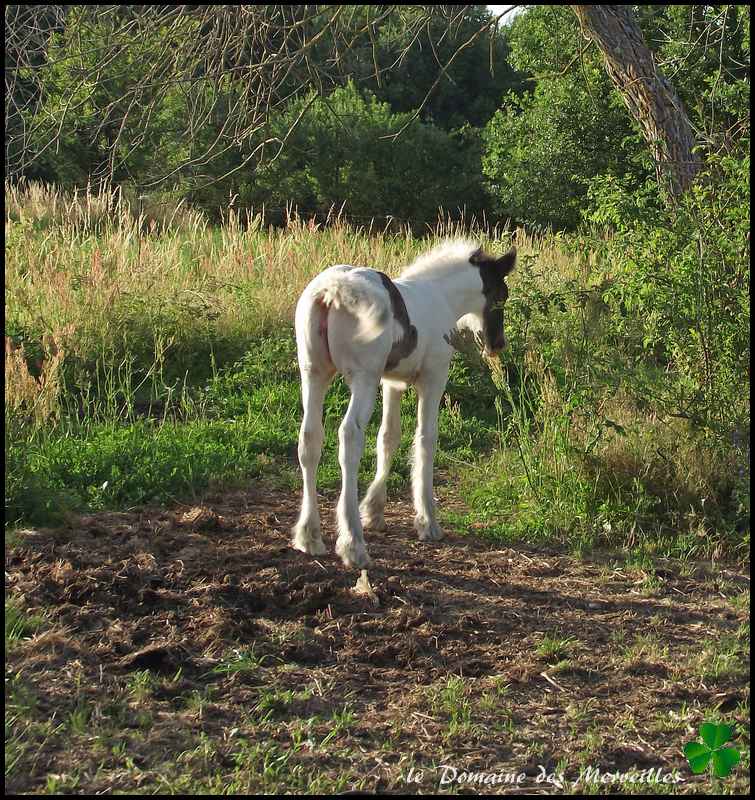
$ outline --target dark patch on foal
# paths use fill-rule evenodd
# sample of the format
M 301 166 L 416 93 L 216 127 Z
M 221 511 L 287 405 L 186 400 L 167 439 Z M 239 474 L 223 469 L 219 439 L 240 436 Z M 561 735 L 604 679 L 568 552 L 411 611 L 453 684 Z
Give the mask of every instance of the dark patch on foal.
M 470 263 L 479 268 L 483 286 L 482 291 L 485 298 L 485 305 L 483 311 L 483 330 L 485 338 L 485 343 L 489 350 L 500 350 L 504 345 L 505 341 L 503 331 L 504 319 L 503 306 L 508 298 L 508 288 L 505 282 L 505 277 L 513 270 L 516 260 L 516 249 L 512 248 L 509 252 L 498 258 L 488 255 L 480 248 L 470 256 Z
M 411 324 L 407 309 L 400 291 L 385 273 L 375 270 L 379 276 L 390 297 L 393 315 L 403 329 L 403 335 L 393 346 L 386 361 L 385 370 L 389 371 L 396 367 L 399 362 L 410 354 L 417 346 L 417 331 L 415 326 Z

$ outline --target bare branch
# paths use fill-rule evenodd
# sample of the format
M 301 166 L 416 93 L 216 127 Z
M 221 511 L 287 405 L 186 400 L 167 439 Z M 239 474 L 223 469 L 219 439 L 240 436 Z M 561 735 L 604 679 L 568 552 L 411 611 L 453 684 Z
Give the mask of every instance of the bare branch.
M 218 5 L 131 6 L 115 5 L 66 6 L 20 5 L 5 7 L 6 43 L 5 154 L 7 176 L 25 175 L 40 160 L 59 150 L 73 136 L 92 151 L 92 171 L 109 178 L 128 170 L 128 164 L 142 148 L 159 148 L 163 134 L 186 143 L 186 154 L 181 163 L 159 168 L 146 180 L 152 186 L 204 168 L 236 151 L 241 164 L 228 171 L 226 163 L 220 171 L 227 175 L 243 166 L 270 156 L 265 127 L 272 116 L 298 95 L 304 97 L 312 90 L 325 97 L 348 77 L 342 57 L 358 43 L 371 50 L 372 78 L 382 87 L 384 76 L 427 40 L 438 65 L 438 75 L 414 116 L 423 111 L 443 77 L 453 80 L 448 70 L 461 51 L 495 27 L 510 9 L 489 19 L 445 57 L 437 50 L 447 36 L 453 41 L 472 6 L 365 6 L 366 16 L 357 6 L 329 5 Z M 398 33 L 393 47 L 378 33 L 396 18 Z M 434 19 L 440 21 L 433 34 L 429 27 Z

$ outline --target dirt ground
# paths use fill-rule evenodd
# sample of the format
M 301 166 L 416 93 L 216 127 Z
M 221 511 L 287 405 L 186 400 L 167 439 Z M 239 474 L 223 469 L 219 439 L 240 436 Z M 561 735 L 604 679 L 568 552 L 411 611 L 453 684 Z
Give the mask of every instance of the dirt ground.
M 442 543 L 420 543 L 415 539 L 408 502 L 389 502 L 386 533 L 369 533 L 371 594 L 354 591 L 359 573 L 344 568 L 333 554 L 313 559 L 288 546 L 298 498 L 278 489 L 258 489 L 207 498 L 200 507 L 150 508 L 72 518 L 66 527 L 23 532 L 6 554 L 6 593 L 28 613 L 46 615 L 38 633 L 17 643 L 7 655 L 6 669 L 34 699 L 32 716 L 63 721 L 84 704 L 86 723 L 45 737 L 26 731 L 24 755 L 6 780 L 6 792 L 40 792 L 54 776 L 76 775 L 73 793 L 160 792 L 158 778 L 180 768 L 202 786 L 210 775 L 234 775 L 238 739 L 268 740 L 314 775 L 342 775 L 338 790 L 372 792 L 562 793 L 570 789 L 537 780 L 542 767 L 574 781 L 586 765 L 603 772 L 656 769 L 682 777 L 675 792 L 708 792 L 710 777 L 692 775 L 681 750 L 710 716 L 744 726 L 749 693 L 748 665 L 709 667 L 721 642 L 736 641 L 749 617 L 748 605 L 734 599 L 750 589 L 748 574 L 738 567 L 657 568 L 654 576 L 595 554 L 583 560 L 555 551 L 502 548 L 481 539 L 449 532 Z M 443 764 L 468 772 L 524 774 L 520 785 L 452 783 L 438 787 Z M 204 765 L 176 758 L 201 736 L 213 744 Z M 146 669 L 153 675 L 148 693 L 134 694 L 132 676 Z M 323 533 L 329 548 L 333 543 L 332 498 L 324 504 Z M 750 780 L 740 764 L 726 791 L 744 792 Z M 254 654 L 248 670 L 229 667 L 240 651 Z M 281 773 L 280 791 L 306 790 Z M 278 694 L 264 706 L 273 713 L 254 712 L 272 689 Z M 350 711 L 334 729 L 333 718 L 346 706 Z M 602 792 L 624 792 L 618 783 L 608 783 Z M 296 738 L 308 719 L 308 740 Z M 191 696 L 205 698 L 199 707 L 186 703 Z M 329 743 L 313 744 L 335 729 Z

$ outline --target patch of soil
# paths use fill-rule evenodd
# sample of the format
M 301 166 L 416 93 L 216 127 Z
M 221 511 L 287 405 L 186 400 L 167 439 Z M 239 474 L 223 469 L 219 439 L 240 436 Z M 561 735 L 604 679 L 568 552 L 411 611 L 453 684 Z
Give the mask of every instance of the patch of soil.
M 354 778 L 374 791 L 433 791 L 434 785 L 414 786 L 402 781 L 407 765 L 453 758 L 466 769 L 501 771 L 574 758 L 574 770 L 585 760 L 580 738 L 595 725 L 601 730 L 601 746 L 589 763 L 609 771 L 624 767 L 678 769 L 691 779 L 681 749 L 684 742 L 664 736 L 656 721 L 693 704 L 704 716 L 722 697 L 732 709 L 750 694 L 745 678 L 737 674 L 683 684 L 673 672 L 675 663 L 690 659 L 698 641 L 735 635 L 747 615 L 708 590 L 704 580 L 670 571 L 652 597 L 642 596 L 631 573 L 558 553 L 497 547 L 479 539 L 449 532 L 441 543 L 419 543 L 411 526 L 413 512 L 406 501 L 388 503 L 386 532 L 368 534 L 371 594 L 353 591 L 360 573 L 345 569 L 333 553 L 313 559 L 289 547 L 290 531 L 298 512 L 298 497 L 266 487 L 212 498 L 200 506 L 80 516 L 61 529 L 28 531 L 6 555 L 6 590 L 27 612 L 47 614 L 48 630 L 17 644 L 9 654 L 6 673 L 24 676 L 41 706 L 64 718 L 73 708 L 71 673 L 102 708 L 136 671 L 151 670 L 158 682 L 144 703 L 152 716 L 155 748 L 144 748 L 142 770 L 157 769 L 179 729 L 199 729 L 220 741 L 246 723 L 244 715 L 271 682 L 280 690 L 319 685 L 323 691 L 272 711 L 284 720 L 339 710 L 347 699 L 357 721 L 345 741 L 362 753 L 369 768 L 353 763 Z M 475 717 L 484 720 L 466 742 L 448 739 L 449 716 L 429 700 L 432 686 L 444 686 L 451 675 L 466 679 L 473 710 L 500 689 L 500 700 Z M 63 771 L 70 756 L 63 736 L 43 742 L 33 762 L 9 777 L 8 792 L 32 792 L 44 787 L 46 774 Z M 630 660 L 616 660 L 619 648 L 652 633 L 664 648 L 659 656 L 638 650 Z M 568 663 L 557 664 L 537 652 L 545 637 L 568 641 Z M 214 689 L 199 721 L 187 717 L 185 698 L 212 683 Z M 230 653 L 253 653 L 254 664 L 245 670 L 228 667 Z M 628 712 L 643 735 L 625 734 L 615 720 Z M 76 792 L 107 789 L 93 769 L 88 786 L 78 783 Z M 326 748 L 311 755 L 325 772 L 333 767 Z M 383 744 L 390 735 L 402 751 L 387 757 Z M 336 536 L 323 515 L 324 537 L 331 548 Z M 135 788 L 133 776 L 124 774 L 115 789 Z M 730 568 L 730 580 L 747 586 L 746 575 Z M 475 792 L 497 792 L 497 786 L 473 786 Z M 99 756 L 82 752 L 76 757 L 95 763 Z M 232 764 L 230 744 L 218 751 Z

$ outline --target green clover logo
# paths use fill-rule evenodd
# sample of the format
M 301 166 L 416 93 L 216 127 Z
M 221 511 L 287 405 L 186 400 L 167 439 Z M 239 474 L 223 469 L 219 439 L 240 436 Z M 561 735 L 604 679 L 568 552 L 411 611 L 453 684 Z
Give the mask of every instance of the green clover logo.
M 696 774 L 703 773 L 710 763 L 714 774 L 718 777 L 727 777 L 733 768 L 739 761 L 741 755 L 734 746 L 723 747 L 732 738 L 733 732 L 732 727 L 722 724 L 704 723 L 699 727 L 699 732 L 702 742 L 690 742 L 684 748 L 684 752 L 688 760 L 692 772 Z

